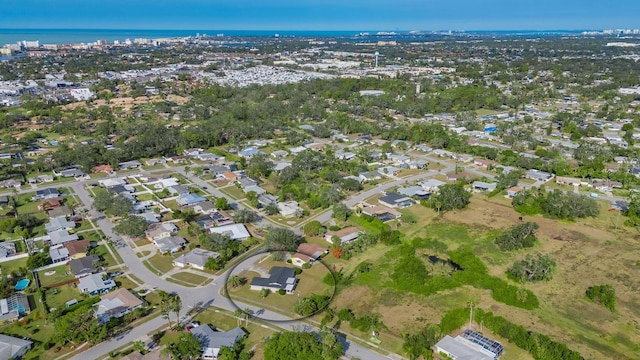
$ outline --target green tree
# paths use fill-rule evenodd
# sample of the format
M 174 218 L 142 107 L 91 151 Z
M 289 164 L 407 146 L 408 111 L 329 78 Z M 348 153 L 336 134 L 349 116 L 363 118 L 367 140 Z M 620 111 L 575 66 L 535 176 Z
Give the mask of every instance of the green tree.
M 126 216 L 124 219 L 120 220 L 118 224 L 112 228 L 118 234 L 123 234 L 136 237 L 144 235 L 149 226 L 145 219 L 139 216 Z
M 525 248 L 533 247 L 536 240 L 535 232 L 539 227 L 537 223 L 531 222 L 525 222 L 513 226 L 497 237 L 495 242 L 502 251 L 510 251 Z
M 51 263 L 51 259 L 49 256 L 48 251 L 44 251 L 44 252 L 37 253 L 32 255 L 28 257 L 27 262 L 27 268 L 31 270 L 33 270 L 47 265 Z
M 274 215 L 279 213 L 279 210 L 277 204 L 273 203 L 270 203 L 264 207 L 264 210 L 267 215 Z
M 173 359 L 180 360 L 192 360 L 199 359 L 201 355 L 201 344 L 197 337 L 190 333 L 184 333 L 174 342 L 168 344 L 167 348 Z
M 439 188 L 438 194 L 433 195 L 429 202 L 434 209 L 447 211 L 457 209 L 464 209 L 470 202 L 471 194 L 465 190 L 464 186 L 460 184 L 445 184 Z
M 306 236 L 319 236 L 323 234 L 324 234 L 325 228 L 319 221 L 315 220 L 314 220 L 305 224 L 303 228 L 303 231 Z
M 269 229 L 264 238 L 264 242 L 267 249 L 272 250 L 294 251 L 297 247 L 300 242 L 302 242 L 302 237 L 298 235 L 291 230 L 284 228 L 274 227 Z
M 240 209 L 235 212 L 234 217 L 234 221 L 237 223 L 244 223 L 242 224 L 250 223 L 254 222 L 258 220 L 258 214 L 254 211 L 247 209 Z
M 524 282 L 528 281 L 532 282 L 544 280 L 551 280 L 553 271 L 555 269 L 556 263 L 550 256 L 539 253 L 536 253 L 535 256 L 527 255 L 526 258 L 520 261 L 516 261 L 508 270 L 508 274 Z
M 239 275 L 233 275 L 231 276 L 230 276 L 228 281 L 228 285 L 234 288 L 240 287 L 240 286 L 244 285 L 247 281 L 248 280 L 244 277 L 240 277 Z
M 297 359 L 311 359 L 334 360 L 339 358 L 343 352 L 343 348 L 341 342 L 332 334 L 330 339 L 328 335 L 324 336 L 320 334 L 311 332 L 290 332 L 286 331 L 281 333 L 277 333 L 271 336 L 267 341 L 265 346 L 264 355 L 264 360 Z
M 226 197 L 219 197 L 221 198 L 216 198 L 215 203 L 215 207 L 218 209 L 223 210 L 227 210 L 231 209 L 231 206 L 228 201 Z
M 332 215 L 334 219 L 342 221 L 345 221 L 351 216 L 352 212 L 344 203 L 338 203 L 333 206 L 332 211 Z

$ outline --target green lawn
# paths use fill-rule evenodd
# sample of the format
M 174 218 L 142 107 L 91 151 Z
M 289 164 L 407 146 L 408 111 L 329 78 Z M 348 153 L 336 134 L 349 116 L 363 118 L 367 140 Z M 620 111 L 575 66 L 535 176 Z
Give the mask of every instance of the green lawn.
M 246 284 L 236 289 L 229 289 L 229 294 L 231 298 L 240 301 L 246 300 L 250 302 L 260 304 L 265 307 L 286 314 L 293 314 L 293 306 L 297 302 L 299 297 L 302 298 L 315 294 L 324 295 L 331 295 L 333 291 L 333 287 L 323 283 L 322 279 L 329 273 L 329 269 L 321 264 L 316 264 L 309 269 L 303 270 L 302 274 L 295 276 L 300 280 L 293 294 L 280 295 L 277 293 L 271 293 L 266 298 L 262 298 L 259 291 L 251 290 L 249 285 L 252 279 L 259 275 L 254 272 L 241 273 L 240 276 L 245 276 L 248 280 Z M 283 262 L 274 262 L 271 260 L 265 260 L 260 266 L 267 269 L 274 265 L 292 267 L 292 266 Z
M 105 261 L 105 265 L 108 267 L 114 266 L 118 264 L 113 257 L 109 252 L 106 246 L 107 245 L 102 244 L 97 247 L 93 250 L 95 254 L 101 257 Z
M 127 276 L 123 275 L 124 276 L 119 276 L 114 278 L 114 279 L 116 283 L 119 288 L 124 288 L 132 291 L 139 286 Z
M 244 192 L 241 189 L 234 185 L 223 188 L 221 188 L 220 191 L 226 194 L 235 199 L 243 199 L 246 197 Z
M 22 258 L 14 260 L 1 263 L 0 264 L 0 270 L 2 275 L 10 274 L 10 273 L 14 271 L 18 271 L 21 268 L 26 268 L 27 266 L 28 257 L 24 257 L 26 258 Z
M 189 272 L 179 272 L 177 273 L 172 275 L 171 278 L 182 282 L 191 284 L 195 286 L 201 285 L 211 279 L 209 279 L 209 278 L 191 273 Z
M 245 323 L 242 319 L 238 320 L 233 314 L 223 310 L 215 310 L 207 309 L 194 318 L 202 324 L 208 324 L 220 331 L 227 331 L 239 326 L 241 326 L 250 333 L 249 334 L 246 340 L 246 348 L 250 349 L 255 345 L 260 343 L 267 337 L 273 334 L 273 330 L 254 323 L 249 322 L 245 329 Z
M 74 278 L 73 274 L 71 274 L 67 265 L 61 265 L 56 267 L 41 271 L 38 272 L 38 278 L 42 287 L 44 287 L 64 281 L 69 280 Z M 55 272 L 55 274 L 47 276 L 45 273 L 49 273 L 51 272 Z
M 144 194 L 140 194 L 136 195 L 136 197 L 138 201 L 142 201 L 155 200 L 155 196 L 153 194 L 145 193 Z
M 155 271 L 154 272 L 160 271 L 162 274 L 174 269 L 173 263 L 173 259 L 171 256 L 167 255 L 156 254 L 144 262 L 150 264 Z
M 56 308 L 59 309 L 64 308 L 67 301 L 74 299 L 80 301 L 84 299 L 85 295 L 81 294 L 79 290 L 74 286 L 76 284 L 68 284 L 56 288 L 48 290 L 46 296 L 46 302 L 50 309 Z

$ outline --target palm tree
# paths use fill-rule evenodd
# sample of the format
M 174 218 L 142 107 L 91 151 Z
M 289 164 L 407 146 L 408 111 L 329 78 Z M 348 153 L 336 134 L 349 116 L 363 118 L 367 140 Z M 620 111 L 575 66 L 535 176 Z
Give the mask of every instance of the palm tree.
M 249 317 L 253 314 L 253 311 L 250 309 L 249 308 L 245 308 L 243 311 L 245 319 L 245 329 L 248 325 L 248 321 Z
M 238 309 L 234 311 L 233 315 L 236 317 L 238 326 L 240 326 L 241 321 L 241 317 L 245 314 L 244 313 L 242 310 Z
M 169 314 L 172 310 L 171 300 L 170 298 L 170 294 L 163 290 L 160 290 L 158 294 L 159 294 L 161 300 L 160 304 L 160 308 L 162 315 L 166 317 L 169 323 L 169 328 L 170 330 L 172 326 Z
M 180 325 L 180 317 L 179 315 L 181 310 L 182 304 L 180 296 L 176 294 L 172 294 L 171 299 L 171 311 L 175 312 L 177 317 L 177 324 Z
M 240 286 L 243 285 L 244 281 L 243 278 L 237 275 L 234 275 L 229 278 L 228 283 L 232 288 L 235 288 Z

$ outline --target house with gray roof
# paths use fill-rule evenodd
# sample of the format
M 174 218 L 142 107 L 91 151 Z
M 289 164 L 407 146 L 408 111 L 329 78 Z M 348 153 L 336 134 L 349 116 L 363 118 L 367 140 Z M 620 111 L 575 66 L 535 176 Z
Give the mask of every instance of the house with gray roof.
M 181 250 L 186 243 L 186 241 L 184 238 L 177 236 L 170 236 L 154 240 L 153 243 L 163 255 L 168 252 L 172 254 Z
M 99 257 L 95 255 L 90 255 L 82 258 L 74 259 L 69 261 L 69 265 L 72 272 L 76 278 L 80 278 L 91 274 L 97 271 L 96 263 L 100 261 Z
M 78 288 L 82 293 L 86 293 L 91 295 L 95 295 L 107 292 L 116 287 L 116 283 L 112 280 L 107 278 L 107 274 L 104 272 L 92 274 L 79 279 Z
M 408 197 L 416 197 L 421 199 L 426 198 L 428 197 L 430 193 L 422 188 L 421 186 L 409 186 L 405 187 L 401 187 L 397 189 L 397 192 L 402 195 L 404 195 Z
M 32 341 L 2 334 L 0 334 L 0 359 L 18 359 L 25 355 L 32 347 L 33 343 Z
M 487 192 L 494 191 L 496 188 L 497 184 L 495 183 L 488 183 L 480 181 L 474 181 L 472 185 L 474 190 L 483 192 Z
M 199 195 L 191 193 L 186 193 L 188 194 L 183 194 L 181 195 L 176 199 L 176 203 L 181 206 L 185 206 L 194 204 L 200 202 L 206 201 L 207 199 Z
M 22 316 L 30 312 L 30 307 L 29 302 L 27 296 L 21 293 L 17 293 L 11 296 L 0 300 L 0 322 L 9 321 L 14 321 L 18 319 Z
M 291 294 L 297 286 L 298 281 L 295 277 L 295 269 L 287 267 L 272 267 L 268 278 L 258 277 L 253 278 L 250 284 L 250 289 L 253 290 L 260 291 L 263 289 L 267 289 L 271 291 L 276 291 L 283 289 L 287 294 Z
M 52 245 L 57 245 L 73 241 L 78 240 L 79 238 L 77 234 L 69 234 L 68 230 L 61 229 L 56 231 L 50 232 L 47 235 Z
M 202 352 L 202 358 L 209 360 L 217 360 L 221 347 L 233 348 L 233 346 L 247 334 L 244 330 L 238 327 L 226 332 L 219 332 L 213 331 L 210 326 L 205 324 L 200 326 L 194 327 L 189 331 L 200 341 Z
M 408 207 L 414 204 L 413 200 L 406 196 L 401 195 L 397 193 L 390 192 L 385 195 L 378 200 L 379 203 L 386 206 L 394 208 L 403 208 Z
M 69 230 L 74 229 L 76 224 L 72 221 L 68 221 L 65 216 L 58 216 L 60 217 L 51 218 L 49 222 L 45 224 L 45 229 L 48 233 L 59 230 Z
M 220 257 L 219 253 L 199 248 L 192 249 L 193 250 L 174 259 L 173 264 L 178 267 L 184 268 L 190 266 L 195 269 L 204 270 L 206 264 L 210 258 L 216 259 Z
M 60 245 L 56 246 L 54 246 L 50 247 L 49 252 L 50 257 L 52 261 L 52 263 L 56 263 L 68 261 L 69 259 L 69 251 L 64 246 Z
M 46 188 L 48 189 L 37 190 L 35 195 L 34 200 L 42 200 L 59 197 L 62 194 L 57 190 L 59 189 L 50 188 Z

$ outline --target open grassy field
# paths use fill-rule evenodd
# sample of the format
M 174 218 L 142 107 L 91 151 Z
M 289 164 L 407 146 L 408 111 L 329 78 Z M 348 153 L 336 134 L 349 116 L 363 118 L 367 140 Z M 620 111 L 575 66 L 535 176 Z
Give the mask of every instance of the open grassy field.
M 404 210 L 412 213 L 419 219 L 416 224 L 402 224 L 399 229 L 409 238 L 420 237 L 435 239 L 446 245 L 447 251 L 433 250 L 435 256 L 468 244 L 487 266 L 489 274 L 530 290 L 539 298 L 540 307 L 531 311 L 509 306 L 494 300 L 490 291 L 466 286 L 444 291 L 428 296 L 398 292 L 381 286 L 388 278 L 391 260 L 385 256 L 393 248 L 378 244 L 346 261 L 330 257 L 325 260 L 350 273 L 362 260 L 374 263 L 376 275 L 356 282 L 339 293 L 332 305 L 338 308 L 350 308 L 358 315 L 378 312 L 388 329 L 381 332 L 381 340 L 388 331 L 387 343 L 401 352 L 393 338 L 406 332 L 416 331 L 427 324 L 438 323 L 442 315 L 451 308 L 462 307 L 472 298 L 482 309 L 488 310 L 528 329 L 545 334 L 579 352 L 587 359 L 625 359 L 640 358 L 640 298 L 636 290 L 640 287 L 640 279 L 634 275 L 640 268 L 640 263 L 637 259 L 639 234 L 635 230 L 623 227 L 621 219 L 616 229 L 616 213 L 607 213 L 608 203 L 601 203 L 601 214 L 596 218 L 562 221 L 536 216 L 527 216 L 524 220 L 539 223 L 538 242 L 532 249 L 502 253 L 494 243 L 495 237 L 505 229 L 519 222 L 519 215 L 509 205 L 510 201 L 498 196 L 490 199 L 475 195 L 468 209 L 449 212 L 438 218 L 435 212 L 417 205 Z M 507 279 L 505 271 L 514 261 L 536 252 L 548 253 L 558 264 L 552 280 L 535 283 L 519 284 Z M 584 294 L 588 286 L 610 284 L 616 289 L 619 309 L 614 313 L 586 300 Z M 506 359 L 531 359 L 530 355 L 515 348 L 505 340 L 501 342 L 507 346 Z
M 179 272 L 172 275 L 170 277 L 174 279 L 180 281 L 184 283 L 191 284 L 192 286 L 196 286 L 205 284 L 210 279 L 206 277 L 195 274 L 188 272 L 184 271 L 186 272 Z

